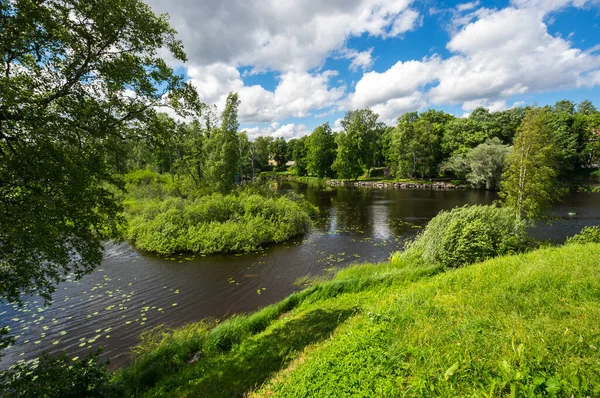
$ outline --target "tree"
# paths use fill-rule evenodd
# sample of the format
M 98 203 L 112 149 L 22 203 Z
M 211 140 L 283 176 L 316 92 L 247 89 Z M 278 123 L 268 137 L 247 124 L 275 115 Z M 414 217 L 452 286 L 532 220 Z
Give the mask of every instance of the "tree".
M 221 127 L 213 130 L 207 143 L 206 147 L 207 153 L 204 167 L 206 180 L 209 186 L 216 191 L 225 193 L 230 191 L 234 186 L 236 182 L 236 175 L 239 171 L 240 153 L 237 130 L 239 126 L 237 119 L 238 109 L 240 101 L 237 93 L 230 93 L 227 98 L 225 108 L 221 116 Z
M 287 161 L 287 145 L 285 140 L 283 137 L 279 137 L 271 142 L 270 147 L 270 152 L 272 159 L 276 162 L 279 169 L 282 169 L 285 165 Z
M 563 175 L 576 168 L 578 159 L 578 144 L 579 138 L 573 127 L 575 119 L 574 115 L 575 105 L 570 101 L 563 100 L 557 102 L 553 108 L 551 108 L 545 117 L 545 122 L 552 133 L 552 140 L 554 145 L 555 153 L 557 160 L 560 164 L 559 174 Z
M 309 136 L 304 136 L 299 139 L 294 139 L 290 140 L 287 144 L 288 152 L 288 158 L 293 160 L 294 164 L 293 168 L 296 175 L 301 176 L 307 176 L 307 150 L 306 143 Z
M 196 91 L 171 69 L 158 55 L 158 50 L 167 49 L 175 59 L 185 61 L 185 54 L 165 16 L 158 16 L 141 0 L 105 0 L 87 1 L 65 0 L 41 1 L 28 0 L 8 1 L 2 0 L 0 7 L 0 154 L 0 296 L 11 301 L 19 301 L 23 293 L 39 293 L 48 303 L 56 285 L 70 273 L 80 277 L 92 271 L 102 260 L 102 241 L 117 236 L 121 209 L 108 185 L 121 186 L 107 161 L 111 148 L 143 135 L 145 123 L 156 116 L 156 107 L 169 106 L 185 116 L 201 110 Z
M 590 115 L 598 112 L 592 102 L 588 100 L 584 100 L 584 101 L 577 105 L 577 112 L 575 113 L 586 115 Z
M 468 182 L 475 187 L 484 187 L 487 189 L 494 189 L 498 188 L 503 170 L 505 159 L 510 151 L 510 146 L 502 144 L 499 138 L 493 138 L 478 146 L 467 153 L 466 158 L 470 170 L 466 176 Z
M 484 123 L 474 118 L 457 118 L 448 122 L 444 127 L 443 136 L 441 142 L 441 146 L 443 153 L 447 158 L 458 153 L 466 154 L 470 150 L 492 137 L 489 123 Z
M 415 111 L 404 115 L 398 119 L 398 124 L 391 134 L 390 147 L 388 151 L 388 158 L 396 175 L 399 176 L 412 178 L 418 175 L 422 178 L 426 176 L 431 176 L 437 171 L 437 167 L 441 159 L 441 151 L 440 142 L 443 132 L 443 125 L 437 121 L 433 114 L 419 116 Z
M 102 259 L 102 241 L 116 235 L 120 209 L 111 191 L 104 184 L 119 184 L 112 175 L 106 159 L 110 146 L 142 136 L 145 124 L 156 116 L 156 107 L 169 106 L 188 116 L 183 105 L 189 105 L 192 111 L 200 111 L 196 91 L 171 69 L 158 55 L 159 50 L 167 48 L 175 59 L 185 61 L 185 54 L 165 16 L 156 16 L 142 0 L 107 0 L 87 1 L 65 0 L 43 1 L 0 1 L 0 57 L 2 68 L 0 78 L 0 233 L 0 295 L 10 300 L 19 300 L 20 294 L 37 292 L 49 301 L 56 284 L 72 271 L 79 277 L 95 268 Z
M 338 177 L 344 179 L 353 179 L 357 180 L 360 175 L 362 175 L 363 171 L 360 160 L 360 150 L 355 136 L 351 136 L 345 132 L 341 132 L 336 136 L 337 151 L 336 158 L 331 168 L 336 172 Z
M 516 209 L 519 215 L 532 219 L 540 218 L 553 202 L 559 199 L 564 190 L 560 188 L 557 180 L 559 164 L 557 158 L 553 138 L 553 133 L 547 121 L 550 110 L 542 108 L 527 110 L 523 122 L 517 132 L 512 152 L 507 157 L 507 166 L 501 181 L 501 197 L 505 204 Z
M 325 123 L 314 130 L 307 140 L 307 166 L 308 170 L 311 174 L 316 175 L 320 178 L 331 177 L 333 173 L 331 168 L 336 157 L 336 145 L 332 130 L 329 124 Z
M 338 147 L 337 156 L 332 168 L 337 172 L 339 177 L 356 179 L 362 174 L 364 169 L 370 169 L 374 165 L 379 135 L 378 134 L 379 130 L 383 130 L 383 125 L 377 123 L 378 115 L 368 108 L 352 111 L 348 111 L 341 122 L 344 132 L 339 135 L 337 143 Z
M 255 166 L 259 169 L 265 169 L 268 165 L 269 158 L 270 152 L 270 148 L 273 138 L 269 136 L 270 137 L 258 136 L 254 142 L 253 158 L 255 162 Z

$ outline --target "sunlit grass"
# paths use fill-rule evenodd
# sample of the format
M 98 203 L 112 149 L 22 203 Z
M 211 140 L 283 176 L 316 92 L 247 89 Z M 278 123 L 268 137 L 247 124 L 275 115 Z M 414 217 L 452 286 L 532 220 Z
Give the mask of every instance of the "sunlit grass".
M 547 248 L 523 255 L 498 258 L 445 273 L 440 267 L 416 268 L 406 264 L 366 264 L 342 270 L 329 281 L 318 283 L 254 314 L 234 317 L 221 323 L 204 322 L 187 326 L 172 333 L 154 332 L 138 349 L 136 362 L 117 376 L 117 381 L 127 395 L 164 396 L 240 396 L 249 392 L 257 396 L 534 396 L 598 396 L 600 392 L 600 325 L 600 244 Z

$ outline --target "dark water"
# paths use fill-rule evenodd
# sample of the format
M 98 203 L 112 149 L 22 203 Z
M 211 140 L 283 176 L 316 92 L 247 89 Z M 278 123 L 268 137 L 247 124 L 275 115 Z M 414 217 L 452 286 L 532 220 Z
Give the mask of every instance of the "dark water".
M 418 232 L 404 222 L 424 225 L 441 210 L 468 204 L 488 204 L 497 199 L 494 193 L 483 191 L 433 191 L 382 189 L 352 189 L 338 188 L 325 190 L 288 184 L 281 187 L 305 194 L 308 200 L 319 207 L 321 213 L 312 232 L 305 236 L 262 252 L 240 256 L 228 255 L 208 257 L 181 256 L 166 259 L 138 252 L 126 244 L 108 245 L 103 263 L 96 271 L 80 280 L 61 284 L 50 307 L 44 308 L 40 299 L 31 298 L 22 309 L 4 303 L 0 304 L 0 325 L 8 325 L 18 338 L 15 346 L 5 351 L 0 367 L 5 367 L 17 361 L 35 358 L 44 350 L 56 353 L 66 350 L 71 357 L 80 356 L 102 344 L 114 367 L 127 363 L 129 348 L 137 343 L 141 332 L 161 324 L 175 326 L 209 317 L 221 318 L 235 313 L 251 311 L 279 300 L 299 288 L 294 283 L 300 278 L 321 275 L 336 267 L 345 267 L 352 263 L 383 261 L 402 246 L 402 241 Z M 532 232 L 536 238 L 562 242 L 566 236 L 576 234 L 584 225 L 600 225 L 600 194 L 569 194 L 553 213 L 559 219 L 551 225 L 541 225 Z

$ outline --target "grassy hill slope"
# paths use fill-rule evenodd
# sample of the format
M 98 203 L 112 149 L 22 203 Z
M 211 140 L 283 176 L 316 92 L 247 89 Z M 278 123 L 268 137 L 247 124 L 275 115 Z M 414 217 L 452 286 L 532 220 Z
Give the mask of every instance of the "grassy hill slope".
M 444 273 L 440 268 L 410 268 L 388 264 L 359 266 L 342 271 L 332 280 L 312 287 L 252 315 L 235 317 L 220 324 L 198 323 L 171 333 L 156 332 L 147 336 L 135 364 L 117 374 L 116 382 L 126 390 L 127 395 L 168 396 L 307 396 L 600 396 L 600 243 L 543 249 L 527 254 L 503 257 Z

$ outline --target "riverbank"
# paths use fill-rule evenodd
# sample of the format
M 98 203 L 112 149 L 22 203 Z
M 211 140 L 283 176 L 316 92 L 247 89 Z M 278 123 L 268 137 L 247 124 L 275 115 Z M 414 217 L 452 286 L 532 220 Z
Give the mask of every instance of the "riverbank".
M 600 310 L 600 243 L 541 249 L 527 254 L 502 257 L 449 272 L 436 267 L 415 268 L 390 264 L 356 266 L 340 272 L 330 281 L 318 284 L 251 315 L 238 316 L 219 324 L 204 322 L 189 325 L 172 333 L 157 332 L 146 336 L 133 365 L 118 374 L 117 382 L 129 395 L 146 396 L 273 396 L 337 396 L 348 394 L 385 396 L 523 395 L 597 396 L 600 392 L 600 364 L 597 360 L 600 338 L 597 322 Z
M 315 177 L 299 177 L 291 175 L 279 174 L 272 177 L 274 178 L 310 184 L 319 184 L 334 187 L 352 187 L 375 188 L 415 189 L 422 190 L 486 190 L 483 188 L 475 188 L 470 186 L 463 181 L 453 180 L 412 180 L 408 179 L 396 180 L 391 180 L 383 178 L 369 178 L 363 177 L 356 180 L 326 179 L 322 179 Z M 570 192 L 600 192 L 600 182 L 593 180 L 588 181 L 574 181 L 564 182 Z
M 465 185 L 455 185 L 449 182 L 436 181 L 426 182 L 420 182 L 414 181 L 406 182 L 384 181 L 376 181 L 378 180 L 366 181 L 329 180 L 325 183 L 330 186 L 345 186 L 343 187 L 351 186 L 358 187 L 381 188 L 413 189 L 449 190 L 460 189 L 471 189 Z

